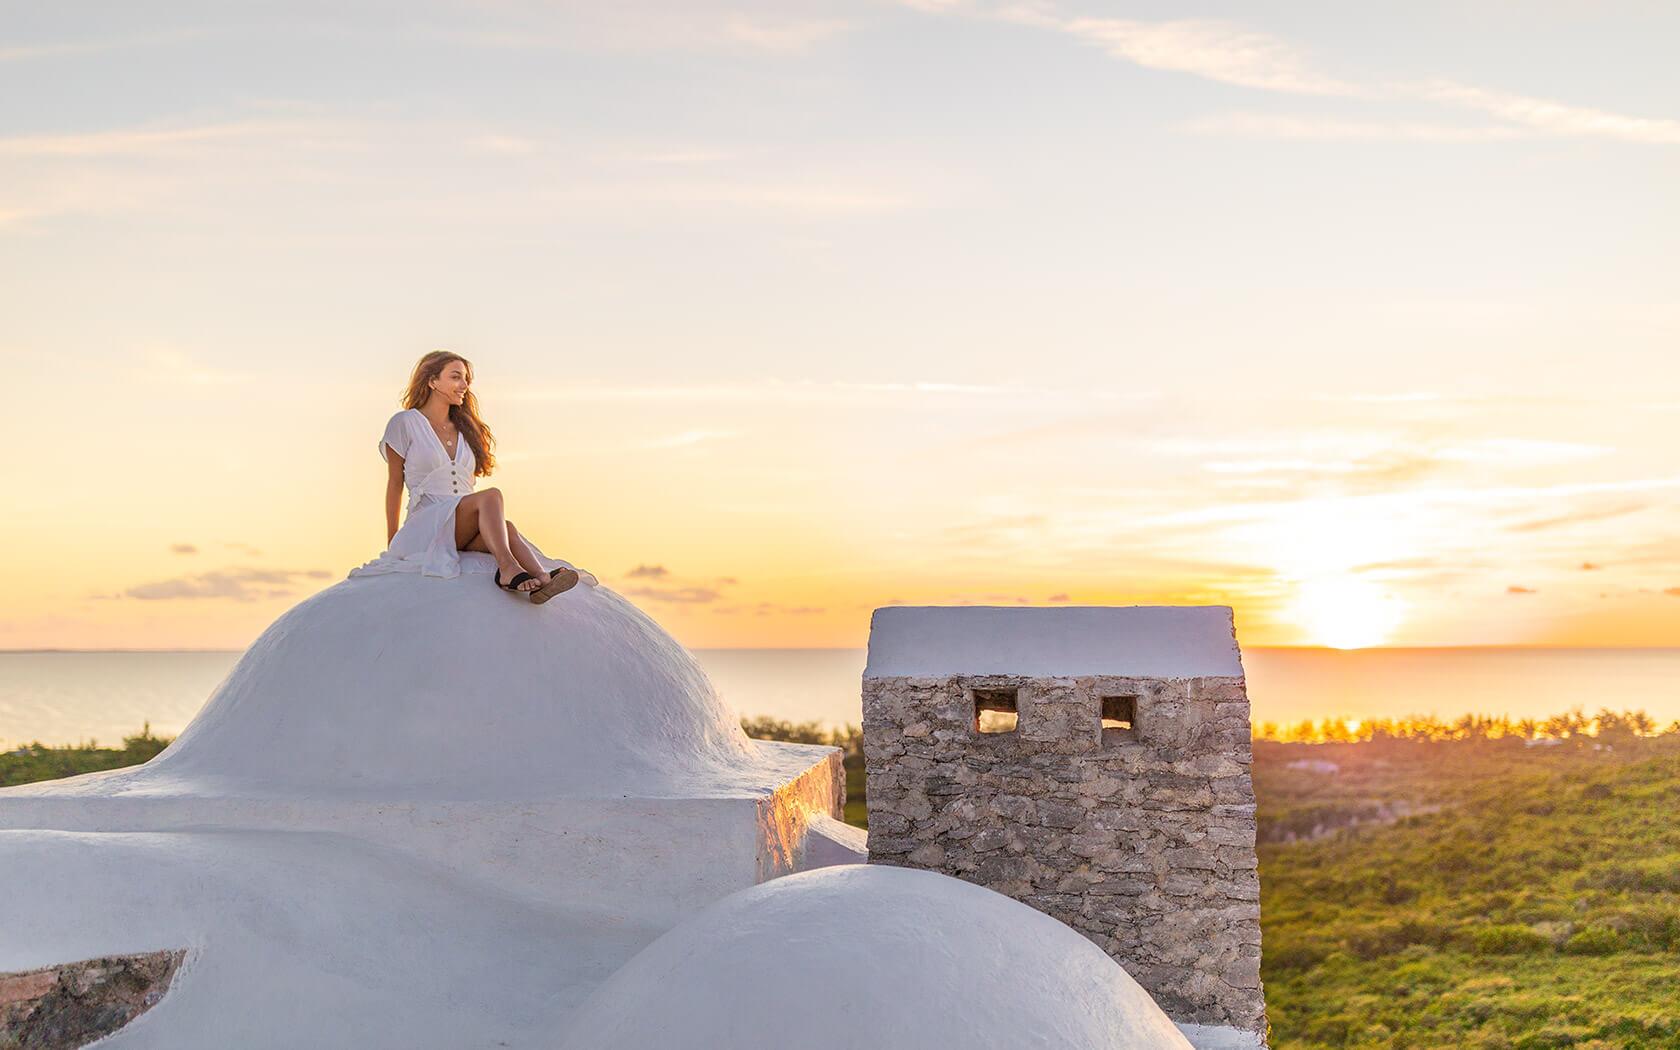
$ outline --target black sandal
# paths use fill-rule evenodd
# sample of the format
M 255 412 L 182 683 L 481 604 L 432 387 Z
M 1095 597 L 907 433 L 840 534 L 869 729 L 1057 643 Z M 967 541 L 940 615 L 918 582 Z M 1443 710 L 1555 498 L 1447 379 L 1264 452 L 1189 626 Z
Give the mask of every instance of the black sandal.
M 496 568 L 492 574 L 492 581 L 501 589 L 517 593 L 530 593 L 519 590 L 519 585 L 525 581 L 534 579 L 533 575 L 522 571 L 516 574 L 510 582 L 505 584 L 500 581 L 500 569 Z

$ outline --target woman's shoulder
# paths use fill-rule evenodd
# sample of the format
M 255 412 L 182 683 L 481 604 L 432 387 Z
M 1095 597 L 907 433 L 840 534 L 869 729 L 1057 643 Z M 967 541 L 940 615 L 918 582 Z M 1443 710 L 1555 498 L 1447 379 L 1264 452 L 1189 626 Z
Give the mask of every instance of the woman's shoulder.
M 419 414 L 417 410 L 404 408 L 398 411 L 391 416 L 387 423 L 387 427 L 402 423 L 409 422 L 412 416 Z

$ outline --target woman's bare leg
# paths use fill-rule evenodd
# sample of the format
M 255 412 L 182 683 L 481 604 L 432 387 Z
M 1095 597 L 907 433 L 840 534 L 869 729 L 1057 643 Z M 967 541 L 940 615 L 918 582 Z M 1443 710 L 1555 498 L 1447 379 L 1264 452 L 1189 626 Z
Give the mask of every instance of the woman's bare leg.
M 475 537 L 482 540 L 489 553 L 496 559 L 498 583 L 506 583 L 517 575 L 522 566 L 512 549 L 504 511 L 502 494 L 498 488 L 488 488 L 462 498 L 456 505 L 455 534 L 457 549 L 465 549 Z M 533 590 L 542 585 L 542 580 L 535 579 L 522 583 L 519 589 L 525 591 Z
M 511 521 L 507 521 L 507 529 L 510 548 L 519 564 L 542 583 L 547 583 L 550 577 L 549 572 L 543 568 L 535 554 Z
M 540 584 L 548 582 L 549 574 L 541 565 L 540 561 L 512 522 L 508 520 L 507 525 L 509 546 L 520 566 L 534 576 Z M 481 534 L 475 534 L 473 538 L 460 549 L 489 553 L 493 553 L 486 544 Z

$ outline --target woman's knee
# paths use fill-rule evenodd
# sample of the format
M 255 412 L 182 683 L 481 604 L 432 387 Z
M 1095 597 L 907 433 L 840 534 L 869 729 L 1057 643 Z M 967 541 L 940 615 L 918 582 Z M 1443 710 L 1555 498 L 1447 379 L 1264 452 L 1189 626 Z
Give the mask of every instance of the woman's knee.
M 480 490 L 475 494 L 480 498 L 482 502 L 500 504 L 503 499 L 503 495 L 500 489 L 495 487 L 484 488 Z

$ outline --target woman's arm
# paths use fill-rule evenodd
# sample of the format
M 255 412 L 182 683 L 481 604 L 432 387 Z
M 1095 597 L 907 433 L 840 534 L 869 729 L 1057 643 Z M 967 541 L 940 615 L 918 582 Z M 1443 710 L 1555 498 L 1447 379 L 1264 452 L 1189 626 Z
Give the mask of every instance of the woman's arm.
M 385 513 L 387 528 L 387 545 L 398 531 L 398 518 L 401 505 L 404 480 L 404 458 L 387 445 L 386 450 L 386 458 L 388 465 L 388 478 L 385 499 Z

